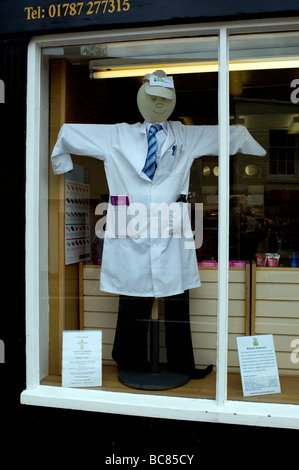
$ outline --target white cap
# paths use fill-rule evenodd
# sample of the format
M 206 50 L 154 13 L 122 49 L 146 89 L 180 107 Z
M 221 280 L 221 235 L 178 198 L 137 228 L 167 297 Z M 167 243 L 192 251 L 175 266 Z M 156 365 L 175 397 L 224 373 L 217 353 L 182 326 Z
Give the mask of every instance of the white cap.
M 145 92 L 150 95 L 163 97 L 172 100 L 175 96 L 175 92 L 173 80 L 173 76 L 167 76 L 163 70 L 157 70 L 152 74 L 148 74 L 145 76 L 143 81 L 144 83 Z

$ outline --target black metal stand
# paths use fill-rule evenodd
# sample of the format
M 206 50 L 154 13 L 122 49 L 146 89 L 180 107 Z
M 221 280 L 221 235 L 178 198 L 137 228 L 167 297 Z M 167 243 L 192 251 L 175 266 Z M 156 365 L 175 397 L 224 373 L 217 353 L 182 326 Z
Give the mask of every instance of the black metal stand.
M 167 364 L 159 364 L 159 320 L 153 317 L 150 321 L 150 366 L 149 371 L 134 371 L 126 370 L 120 371 L 119 376 L 120 382 L 132 388 L 144 390 L 162 390 L 175 388 L 183 385 L 189 381 L 189 375 L 177 373 L 171 371 L 167 369 Z

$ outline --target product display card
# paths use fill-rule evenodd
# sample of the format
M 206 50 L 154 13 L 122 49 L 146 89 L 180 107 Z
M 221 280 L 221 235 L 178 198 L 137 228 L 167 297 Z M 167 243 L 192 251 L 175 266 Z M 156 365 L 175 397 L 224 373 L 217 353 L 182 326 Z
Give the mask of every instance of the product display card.
M 90 196 L 90 188 L 88 184 L 84 184 L 67 180 L 65 184 L 65 264 L 67 265 L 79 262 L 90 258 L 90 204 L 89 200 Z
M 281 393 L 280 384 L 273 339 L 273 335 L 258 335 L 256 336 L 251 336 L 237 337 L 237 343 L 240 367 L 243 392 L 243 396 L 250 396 L 266 394 Z
M 89 331 L 83 330 L 85 331 L 64 331 L 63 334 L 62 371 L 62 387 L 93 387 L 102 385 L 102 332 L 98 330 Z

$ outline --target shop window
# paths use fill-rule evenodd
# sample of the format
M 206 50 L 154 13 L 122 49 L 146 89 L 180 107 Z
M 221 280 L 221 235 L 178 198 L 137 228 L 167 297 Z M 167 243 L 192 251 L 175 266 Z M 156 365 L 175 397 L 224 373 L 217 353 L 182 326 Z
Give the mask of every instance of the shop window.
M 130 387 L 132 379 L 123 378 L 123 373 L 118 370 L 112 352 L 114 346 L 120 300 L 119 295 L 99 290 L 99 283 L 102 273 L 102 258 L 105 241 L 98 234 L 96 228 L 101 222 L 101 204 L 111 201 L 103 161 L 83 155 L 79 156 L 74 152 L 72 156 L 75 168 L 65 175 L 54 175 L 50 167 L 50 223 L 51 231 L 49 257 L 51 274 L 55 273 L 50 284 L 50 349 L 49 374 L 43 379 L 42 384 L 49 383 L 49 377 L 61 384 L 62 364 L 62 337 L 65 330 L 91 330 L 98 329 L 102 330 L 103 383 L 101 389 L 118 391 L 123 393 L 141 389 L 159 390 L 161 394 L 171 394 L 213 399 L 215 395 L 215 371 L 208 374 L 209 385 L 204 392 L 198 389 L 198 381 L 191 379 L 181 392 L 175 384 L 179 378 L 173 377 L 173 386 L 170 378 L 163 388 L 163 370 L 168 363 L 169 353 L 168 331 L 170 322 L 168 300 L 160 299 L 157 304 L 158 316 L 157 322 L 150 321 L 148 336 L 148 358 L 152 367 L 153 346 L 151 325 L 158 323 L 155 345 L 161 369 L 161 379 L 157 376 L 158 384 L 136 384 L 138 371 L 134 372 L 135 387 Z M 65 49 L 65 57 L 55 58 L 55 50 L 47 49 L 51 87 L 50 92 L 50 140 L 52 149 L 55 144 L 62 120 L 79 124 L 108 124 L 123 123 L 134 124 L 144 120 L 137 106 L 137 93 L 141 86 L 146 70 L 138 70 L 133 63 L 126 67 L 127 55 L 139 55 L 147 51 L 148 41 L 142 43 L 90 45 Z M 217 38 L 189 39 L 151 41 L 151 54 L 180 52 L 181 57 L 170 69 L 175 83 L 176 105 L 170 120 L 179 122 L 186 126 L 216 125 L 218 121 L 218 74 L 214 71 L 217 64 Z M 212 226 L 204 235 L 205 258 L 215 260 L 211 278 L 204 271 L 200 274 L 203 285 L 201 289 L 193 289 L 185 305 L 190 312 L 190 320 L 194 360 L 197 374 L 216 363 L 217 323 L 217 239 L 216 235 L 217 211 L 212 215 L 213 221 Z M 191 170 L 191 184 L 186 196 L 193 218 L 198 217 L 195 213 L 195 205 L 204 204 L 206 212 L 217 207 L 218 189 L 217 156 L 210 159 L 213 164 L 213 181 L 204 186 L 203 181 L 202 163 L 195 160 Z M 186 64 L 184 58 L 193 51 L 199 62 Z M 160 65 L 157 55 L 157 66 L 151 66 L 150 70 L 161 69 L 168 71 L 171 64 Z M 198 307 L 203 303 L 208 305 L 210 318 Z M 85 228 L 84 236 L 74 236 L 74 231 Z M 203 258 L 199 245 L 197 254 L 200 265 Z M 205 64 L 203 60 L 208 50 L 211 59 Z M 79 191 L 86 188 L 86 198 L 80 197 Z M 177 298 L 172 304 L 171 309 L 177 304 L 183 307 Z M 105 59 L 94 59 L 95 55 L 102 56 L 105 50 Z M 56 294 L 61 285 L 60 303 Z M 67 229 L 65 233 L 59 228 L 63 223 Z M 167 266 L 164 266 L 164 276 L 168 276 Z M 204 299 L 211 288 L 210 299 Z M 155 380 L 155 375 L 149 373 L 150 380 Z M 151 57 L 145 56 L 144 61 L 152 61 Z M 59 101 L 56 96 L 64 89 Z M 185 374 L 180 374 L 185 385 Z M 57 245 L 63 248 L 57 254 Z
M 299 298 L 297 294 L 299 278 L 296 261 L 291 261 L 298 258 L 298 212 L 296 207 L 299 193 L 297 173 L 298 155 L 298 133 L 293 124 L 296 120 L 296 110 L 290 100 L 290 84 L 297 71 L 290 66 L 282 69 L 275 68 L 275 60 L 269 69 L 258 70 L 258 65 L 245 67 L 243 71 L 231 71 L 231 102 L 232 118 L 234 122 L 242 121 L 267 149 L 267 157 L 263 160 L 248 156 L 242 163 L 239 157 L 231 159 L 231 197 L 238 198 L 238 232 L 230 235 L 230 247 L 239 248 L 239 257 L 251 260 L 251 302 L 250 335 L 272 335 L 274 342 L 281 386 L 293 403 L 297 403 L 293 390 L 293 381 L 298 381 L 298 365 L 292 359 L 292 345 L 299 333 L 299 318 L 293 307 L 298 307 Z M 249 42 L 250 56 L 253 61 L 255 53 L 254 37 L 242 39 Z M 294 41 L 291 34 L 281 37 L 283 43 Z M 285 398 L 283 393 L 276 395 L 277 401 L 284 402 Z M 242 41 L 241 37 L 232 39 L 232 47 Z M 265 41 L 269 46 L 274 39 L 266 34 Z M 264 400 L 276 400 L 275 395 Z
M 82 36 L 81 45 L 78 38 L 36 39 L 29 51 L 29 90 L 28 155 L 27 222 L 28 263 L 27 268 L 28 290 L 28 387 L 22 396 L 23 402 L 83 409 L 176 418 L 178 409 L 182 419 L 213 420 L 215 415 L 224 422 L 232 418 L 245 422 L 248 416 L 267 416 L 272 425 L 282 422 L 283 409 L 280 405 L 291 404 L 295 416 L 299 399 L 294 391 L 298 384 L 298 369 L 291 346 L 298 335 L 298 237 L 297 136 L 288 134 L 288 124 L 297 116 L 293 105 L 286 103 L 286 90 L 297 72 L 294 64 L 281 69 L 282 52 L 277 50 L 278 41 L 294 57 L 298 57 L 296 33 L 231 35 L 227 49 L 227 29 L 220 28 L 200 37 L 189 31 L 185 38 L 178 37 L 156 40 L 160 32 L 140 34 L 140 43 L 124 31 L 114 35 Z M 71 153 L 75 168 L 66 174 L 54 175 L 49 164 L 49 156 L 57 140 L 59 130 L 64 123 L 95 124 L 136 123 L 140 118 L 137 107 L 133 105 L 144 74 L 135 74 L 141 61 L 143 65 L 169 69 L 176 82 L 177 105 L 172 118 L 186 126 L 218 125 L 219 156 L 208 153 L 193 161 L 187 198 L 193 211 L 194 204 L 203 204 L 203 244 L 195 249 L 202 285 L 188 293 L 196 367 L 203 368 L 212 363 L 215 369 L 203 380 L 191 380 L 186 384 L 164 391 L 128 386 L 120 381 L 117 368 L 111 356 L 119 302 L 118 295 L 99 291 L 103 242 L 96 239 L 95 227 L 103 214 L 98 211 L 98 205 L 110 199 L 104 161 Z M 261 334 L 273 334 L 283 394 L 243 397 L 236 338 Z M 67 330 L 79 331 L 102 330 L 103 384 L 95 389 L 61 387 L 63 332 Z M 266 157 L 243 153 L 229 155 L 229 120 L 232 125 L 244 125 L 259 145 L 266 150 Z M 156 304 L 160 326 L 160 360 L 167 360 L 164 332 L 165 304 L 162 299 Z M 226 66 L 229 48 L 231 64 L 229 84 Z M 81 230 L 80 236 L 68 237 L 68 231 Z M 36 64 L 41 64 L 41 77 L 36 72 Z M 41 116 L 34 115 L 37 108 L 42 110 Z M 32 188 L 39 192 L 38 207 L 36 195 Z M 134 72 L 129 76 L 127 63 Z M 41 89 L 41 97 L 32 91 Z M 294 424 L 288 414 L 288 426 Z M 137 56 L 139 64 L 132 63 Z M 37 158 L 41 166 L 34 165 Z M 258 401 L 261 408 L 253 406 Z

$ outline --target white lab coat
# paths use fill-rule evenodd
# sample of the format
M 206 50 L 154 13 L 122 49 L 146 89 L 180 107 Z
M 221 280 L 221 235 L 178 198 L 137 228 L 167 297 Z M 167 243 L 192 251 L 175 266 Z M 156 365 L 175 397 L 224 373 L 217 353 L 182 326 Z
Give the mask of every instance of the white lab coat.
M 146 123 L 138 123 L 131 125 L 123 123 L 113 125 L 73 124 L 66 124 L 62 126 L 52 154 L 52 166 L 55 174 L 65 173 L 73 168 L 71 154 L 89 156 L 103 160 L 109 189 L 111 196 L 129 196 L 130 203 L 141 203 L 148 209 L 152 203 L 174 203 L 180 194 L 188 194 L 190 169 L 194 159 L 202 156 L 218 154 L 218 126 L 184 126 L 179 122 L 167 121 L 168 131 L 166 140 L 161 150 L 160 161 L 152 182 L 142 171 L 147 151 Z M 200 281 L 195 250 L 185 248 L 186 237 L 151 237 L 143 232 L 133 236 L 105 236 L 100 287 L 103 291 L 131 296 L 162 297 L 178 294 L 186 290 L 200 286 Z M 253 138 L 245 127 L 233 126 L 230 130 L 230 154 L 242 153 L 265 156 L 265 151 Z

